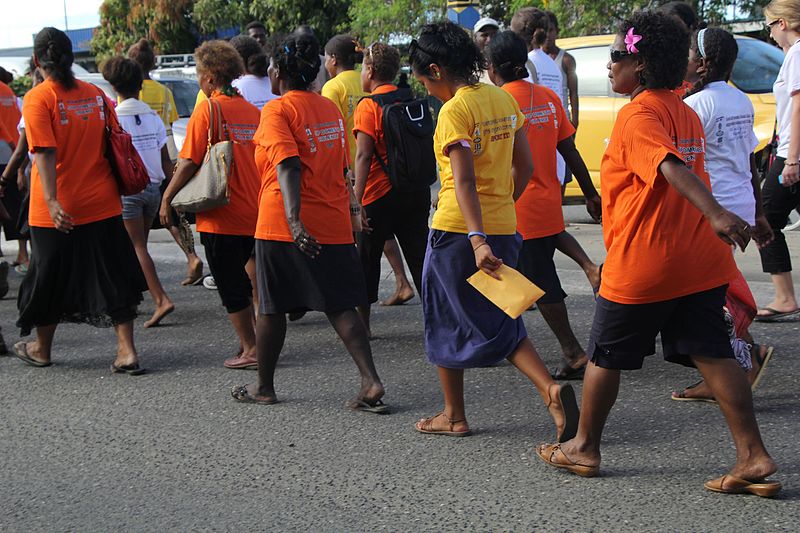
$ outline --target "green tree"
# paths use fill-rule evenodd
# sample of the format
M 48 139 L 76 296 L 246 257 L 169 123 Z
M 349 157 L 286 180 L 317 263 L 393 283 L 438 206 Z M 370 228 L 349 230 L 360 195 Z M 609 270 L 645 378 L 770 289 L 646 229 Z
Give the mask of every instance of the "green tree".
M 187 53 L 192 51 L 196 44 L 196 37 L 192 30 L 191 17 L 191 9 L 194 4 L 193 0 L 105 0 L 100 7 L 100 25 L 91 42 L 91 48 L 99 61 L 126 51 L 128 47 L 142 37 L 149 39 L 153 44 L 157 53 Z
M 349 11 L 349 29 L 343 26 L 341 30 L 348 30 L 366 44 L 377 40 L 388 41 L 409 41 L 418 31 L 421 26 L 432 21 L 444 19 L 446 15 L 446 2 L 442 0 L 351 0 Z

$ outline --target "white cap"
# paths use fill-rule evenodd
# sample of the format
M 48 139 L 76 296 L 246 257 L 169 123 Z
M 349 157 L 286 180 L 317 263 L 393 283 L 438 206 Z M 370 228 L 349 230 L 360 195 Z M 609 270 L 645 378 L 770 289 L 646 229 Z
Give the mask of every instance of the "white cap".
M 478 20 L 475 24 L 473 28 L 473 34 L 481 30 L 487 26 L 493 26 L 499 29 L 501 25 L 497 21 L 489 17 L 485 17 Z

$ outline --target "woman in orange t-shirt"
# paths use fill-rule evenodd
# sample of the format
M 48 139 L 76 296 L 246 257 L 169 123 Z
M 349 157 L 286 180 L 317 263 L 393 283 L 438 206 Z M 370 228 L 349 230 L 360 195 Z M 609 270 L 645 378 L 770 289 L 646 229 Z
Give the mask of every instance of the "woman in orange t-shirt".
M 228 179 L 229 204 L 196 214 L 196 224 L 211 272 L 215 279 L 219 295 L 240 341 L 240 350 L 238 354 L 224 361 L 224 366 L 233 369 L 252 368 L 256 366 L 255 349 L 255 333 L 253 327 L 253 295 L 255 263 L 253 257 L 255 228 L 257 217 L 258 173 L 255 166 L 253 136 L 258 123 L 258 109 L 244 99 L 230 84 L 244 72 L 242 59 L 231 44 L 223 41 L 208 41 L 195 50 L 199 85 L 210 100 L 196 107 L 187 126 L 186 136 L 173 178 L 164 193 L 160 209 L 161 222 L 166 226 L 170 219 L 171 201 L 200 168 L 207 154 L 211 102 L 219 106 L 222 117 L 222 125 L 216 124 L 213 142 L 229 139 L 234 143 L 232 171 Z
M 545 295 L 536 303 L 547 323 L 558 339 L 563 355 L 561 363 L 553 373 L 555 379 L 581 379 L 588 358 L 571 328 L 565 303 L 566 294 L 562 288 L 553 257 L 560 237 L 566 232 L 562 209 L 561 185 L 557 173 L 557 154 L 561 154 L 578 181 L 587 199 L 587 209 L 594 220 L 600 220 L 600 199 L 583 160 L 575 147 L 574 140 L 575 129 L 569 121 L 559 96 L 545 86 L 527 82 L 527 48 L 524 40 L 512 31 L 503 31 L 493 38 L 486 51 L 489 64 L 488 74 L 493 83 L 515 97 L 526 120 L 526 134 L 534 162 L 534 173 L 525 190 L 515 204 L 517 216 L 517 230 L 524 238 L 517 267 L 521 272 L 544 291 Z
M 234 387 L 231 392 L 235 400 L 248 403 L 269 404 L 278 402 L 274 386 L 274 372 L 286 336 L 286 313 L 314 310 L 324 312 L 354 360 L 361 375 L 361 389 L 347 404 L 350 408 L 373 413 L 387 412 L 382 400 L 384 389 L 374 365 L 366 329 L 354 308 L 366 302 L 365 282 L 353 241 L 348 192 L 344 181 L 347 164 L 347 142 L 342 115 L 331 101 L 309 90 L 319 69 L 319 44 L 313 36 L 295 34 L 275 48 L 270 62 L 269 75 L 273 91 L 282 97 L 265 104 L 256 136 L 256 160 L 262 179 L 256 236 L 256 255 L 260 304 L 257 322 L 258 352 L 258 383 Z
M 611 49 L 608 66 L 613 91 L 631 96 L 631 102 L 620 111 L 601 165 L 604 239 L 608 250 L 592 330 L 580 421 L 576 437 L 564 443 L 539 447 L 538 454 L 548 464 L 586 477 L 598 475 L 600 460 L 600 437 L 619 390 L 621 370 L 641 368 L 645 356 L 655 353 L 655 338 L 660 332 L 665 360 L 698 368 L 717 399 L 737 447 L 737 460 L 728 475 L 705 483 L 707 490 L 728 493 L 750 492 L 767 497 L 779 492 L 781 483 L 765 480 L 778 469 L 764 447 L 753 411 L 752 396 L 745 376 L 734 358 L 723 313 L 727 283 L 737 275 L 729 245 L 747 246 L 752 230 L 745 221 L 721 207 L 712 194 L 704 159 L 704 131 L 698 117 L 672 90 L 680 84 L 688 63 L 689 35 L 679 20 L 664 14 L 641 11 L 623 23 Z
M 123 225 L 119 192 L 109 164 L 105 157 L 105 119 L 116 120 L 113 107 L 96 87 L 74 79 L 71 69 L 73 58 L 71 42 L 63 32 L 54 28 L 45 28 L 35 37 L 34 50 L 36 65 L 46 73 L 46 80 L 26 94 L 24 105 L 25 130 L 29 148 L 36 156 L 31 179 L 29 222 L 32 240 L 32 260 L 18 294 L 19 325 L 23 336 L 36 327 L 36 341 L 15 344 L 15 354 L 30 366 L 50 366 L 53 337 L 59 322 L 81 322 L 99 326 L 115 326 L 118 338 L 118 350 L 111 371 L 132 374 L 143 373 L 133 341 L 133 321 L 146 284 L 133 247 Z
M 370 305 L 378 300 L 378 291 L 381 273 L 381 258 L 387 242 L 393 242 L 396 237 L 407 263 L 418 292 L 421 291 L 423 266 L 429 228 L 428 221 L 430 210 L 430 189 L 426 187 L 418 190 L 406 191 L 394 190 L 385 169 L 388 165 L 386 142 L 384 138 L 382 119 L 383 108 L 373 99 L 368 97 L 361 100 L 356 107 L 354 118 L 354 130 L 357 148 L 354 168 L 356 197 L 363 206 L 363 215 L 366 230 L 359 234 L 359 254 L 366 278 L 369 304 L 358 309 L 369 331 Z M 375 43 L 364 50 L 364 60 L 361 75 L 362 89 L 386 104 L 410 98 L 410 91 L 401 91 L 392 83 L 400 67 L 400 54 L 394 47 L 381 43 Z M 405 276 L 401 255 L 398 269 L 393 268 L 397 279 L 402 280 Z M 391 250 L 387 255 L 391 262 Z M 409 286 L 410 296 L 414 293 Z

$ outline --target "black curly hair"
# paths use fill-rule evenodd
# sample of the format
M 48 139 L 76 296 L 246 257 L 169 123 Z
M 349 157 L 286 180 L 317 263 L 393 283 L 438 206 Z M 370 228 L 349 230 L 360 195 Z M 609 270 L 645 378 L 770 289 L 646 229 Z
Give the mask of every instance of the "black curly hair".
M 129 48 L 127 54 L 129 58 L 137 62 L 140 66 L 143 72 L 148 73 L 155 68 L 156 55 L 151 43 L 146 39 L 142 38 Z
M 116 92 L 123 96 L 128 97 L 134 96 L 138 94 L 142 87 L 143 77 L 142 71 L 138 63 L 130 59 L 117 56 L 106 61 L 102 67 L 102 75 L 112 86 Z
M 234 47 L 242 58 L 247 73 L 263 78 L 267 76 L 268 63 L 268 59 L 263 49 L 255 39 L 246 35 L 239 35 L 234 37 L 230 40 L 230 44 Z
M 685 2 L 681 1 L 670 1 L 663 4 L 658 8 L 659 12 L 678 17 L 686 26 L 689 31 L 695 31 L 703 26 L 697 16 L 692 6 Z
M 497 33 L 488 46 L 486 53 L 489 63 L 493 66 L 494 70 L 505 82 L 509 82 L 528 77 L 528 72 L 525 65 L 528 59 L 527 50 L 527 45 L 521 37 L 512 31 L 509 30 Z
M 321 64 L 319 56 L 320 45 L 317 39 L 312 34 L 304 33 L 296 33 L 289 36 L 278 46 L 273 50 L 272 59 L 279 70 L 280 78 L 285 79 L 290 90 L 307 90 L 317 77 Z
M 473 40 L 461 26 L 449 21 L 443 21 L 422 26 L 418 39 L 412 41 L 409 51 L 409 59 L 413 71 L 420 75 L 430 75 L 430 64 L 436 64 L 449 76 L 456 80 L 471 84 L 477 83 L 482 71 L 486 69 L 486 60 Z
M 363 54 L 360 46 L 352 36 L 345 34 L 333 36 L 324 47 L 325 54 L 335 57 L 338 63 L 345 69 L 353 69 L 357 63 L 363 62 Z
M 53 27 L 44 27 L 36 36 L 34 40 L 34 53 L 42 69 L 47 73 L 48 77 L 69 89 L 76 85 L 72 67 L 74 59 L 72 44 L 69 38 L 64 32 Z
M 738 54 L 738 45 L 732 34 L 720 28 L 709 28 L 693 33 L 691 47 L 699 57 L 703 57 L 705 64 L 705 71 L 700 75 L 700 79 L 686 96 L 699 92 L 710 83 L 716 81 L 728 81 Z M 703 32 L 703 54 L 698 48 L 698 38 L 700 31 Z
M 648 89 L 674 89 L 682 84 L 688 65 L 689 33 L 685 25 L 676 17 L 659 12 L 643 10 L 635 12 L 631 18 L 623 22 L 619 29 L 619 34 L 624 36 L 630 28 L 634 28 L 634 33 L 643 37 L 636 45 L 639 52 L 638 57 L 642 59 L 644 64 L 644 69 L 640 76 L 640 84 Z

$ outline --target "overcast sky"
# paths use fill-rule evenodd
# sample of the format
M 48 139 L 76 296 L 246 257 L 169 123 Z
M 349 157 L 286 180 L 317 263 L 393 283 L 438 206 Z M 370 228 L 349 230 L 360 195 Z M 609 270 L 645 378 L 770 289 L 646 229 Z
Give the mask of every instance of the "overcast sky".
M 77 29 L 97 26 L 99 22 L 98 8 L 102 4 L 102 0 L 0 0 L 3 5 L 0 20 L 0 49 L 17 47 L 32 46 L 32 36 L 43 27 L 52 26 L 63 30 L 65 28 L 64 7 L 66 3 L 67 19 L 69 29 Z

